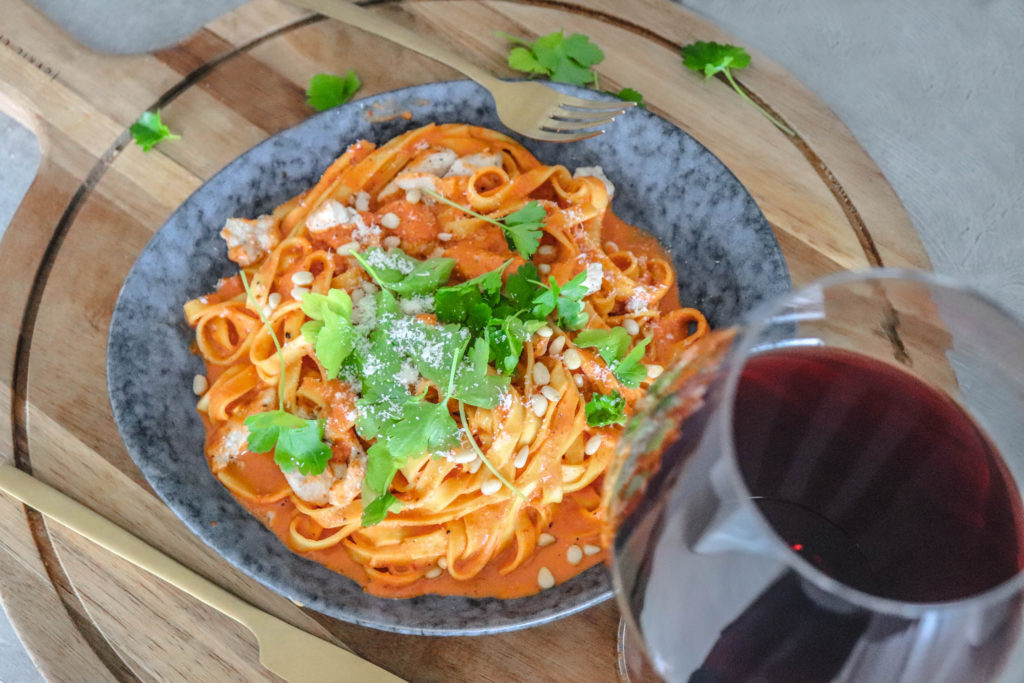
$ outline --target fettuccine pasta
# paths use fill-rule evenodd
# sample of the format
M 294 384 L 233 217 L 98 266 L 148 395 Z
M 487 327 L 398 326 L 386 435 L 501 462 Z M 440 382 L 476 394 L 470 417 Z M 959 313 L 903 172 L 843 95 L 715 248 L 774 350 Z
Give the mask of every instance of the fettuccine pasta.
M 354 579 L 376 596 L 406 597 L 429 593 L 506 597 L 526 596 L 567 580 L 605 558 L 600 546 L 600 486 L 627 417 L 662 367 L 708 330 L 701 312 L 680 305 L 672 262 L 652 237 L 618 220 L 608 208 L 614 189 L 598 168 L 576 170 L 542 164 L 517 142 L 494 131 L 458 123 L 413 129 L 379 147 L 359 140 L 329 167 L 315 186 L 260 218 L 230 218 L 221 233 L 241 274 L 223 279 L 215 292 L 189 301 L 184 309 L 207 374 L 197 378 L 198 408 L 207 430 L 206 453 L 212 474 L 292 549 Z M 307 451 L 324 457 L 282 463 L 283 435 L 271 449 L 246 419 L 281 410 L 313 440 Z M 399 414 L 373 394 L 382 386 L 407 410 L 426 410 L 448 430 L 438 446 L 398 458 L 398 432 L 409 428 L 410 412 Z M 484 323 L 473 323 L 481 305 L 440 305 L 444 290 L 490 273 L 497 287 L 534 287 L 536 300 L 469 287 L 469 300 L 489 297 Z M 451 373 L 430 373 L 417 356 L 439 353 L 427 342 L 443 330 L 464 344 L 453 357 Z M 533 253 L 513 239 L 515 230 L 492 222 L 532 212 L 543 216 Z M 433 294 L 411 293 L 420 265 L 443 278 Z M 334 289 L 336 310 L 317 321 L 308 313 Z M 520 353 L 495 338 L 514 329 L 525 335 Z M 380 482 L 381 462 L 392 468 L 383 488 Z M 373 355 L 394 354 L 391 370 Z M 456 313 L 466 321 L 446 323 Z

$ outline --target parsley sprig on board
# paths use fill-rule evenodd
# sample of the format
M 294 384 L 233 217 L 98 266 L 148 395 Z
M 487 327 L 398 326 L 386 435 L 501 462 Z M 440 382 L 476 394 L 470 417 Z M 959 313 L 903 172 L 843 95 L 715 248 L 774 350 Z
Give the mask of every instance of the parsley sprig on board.
M 510 248 L 518 252 L 527 260 L 531 259 L 538 248 L 546 218 L 546 213 L 543 207 L 536 201 L 530 201 L 518 210 L 499 219 L 495 219 L 478 213 L 467 207 L 457 203 L 430 189 L 424 191 L 434 199 L 448 205 L 476 218 L 483 220 L 502 229 Z
M 273 450 L 275 463 L 285 472 L 298 470 L 302 475 L 316 475 L 324 471 L 331 456 L 331 448 L 322 440 L 324 424 L 321 420 L 307 420 L 285 411 L 285 363 L 282 348 L 275 332 L 259 306 L 255 305 L 258 315 L 272 338 L 280 364 L 280 372 L 278 386 L 278 410 L 251 414 L 243 421 L 248 430 L 247 446 L 253 453 L 265 453 Z M 247 299 L 255 304 L 245 273 L 240 270 L 240 276 Z
M 349 101 L 362 85 L 361 81 L 353 69 L 348 69 L 344 76 L 322 73 L 312 76 L 306 91 L 307 103 L 318 111 L 324 111 Z
M 739 95 L 783 132 L 793 136 L 795 132 L 752 100 L 740 87 L 731 74 L 732 69 L 743 69 L 751 63 L 751 57 L 743 47 L 713 42 L 699 41 L 682 47 L 681 51 L 685 67 L 704 74 L 705 81 L 720 72 Z
M 546 77 L 555 82 L 598 88 L 598 77 L 593 68 L 603 61 L 605 56 L 602 50 L 584 34 L 575 33 L 567 37 L 559 30 L 530 41 L 501 32 L 494 32 L 500 37 L 504 37 L 511 45 L 507 61 L 510 68 L 535 76 Z M 644 107 L 642 94 L 631 88 L 624 88 L 618 92 L 604 91 Z
M 181 139 L 178 135 L 172 133 L 168 127 L 162 122 L 159 110 L 155 111 L 146 111 L 130 126 L 129 131 L 135 143 L 142 147 L 143 151 L 147 151 L 160 142 L 166 140 Z

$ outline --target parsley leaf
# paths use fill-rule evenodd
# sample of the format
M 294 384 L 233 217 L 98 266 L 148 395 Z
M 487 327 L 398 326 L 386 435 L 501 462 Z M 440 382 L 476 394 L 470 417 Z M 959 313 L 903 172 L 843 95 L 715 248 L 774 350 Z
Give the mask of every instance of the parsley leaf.
M 534 75 L 547 76 L 553 81 L 579 85 L 587 85 L 596 82 L 596 75 L 591 68 L 604 60 L 604 53 L 583 34 L 576 33 L 566 38 L 561 30 L 537 38 L 533 43 L 526 40 L 506 34 L 499 34 L 517 45 L 511 48 L 508 57 L 508 63 L 511 68 Z
M 490 348 L 486 340 L 478 338 L 470 348 L 468 354 L 470 363 L 461 365 L 456 380 L 453 396 L 463 402 L 472 405 L 492 410 L 497 405 L 510 383 L 510 378 L 499 375 L 491 375 L 487 373 Z
M 601 356 L 609 366 L 621 359 L 628 351 L 631 339 L 630 335 L 621 326 L 606 330 L 602 329 L 590 329 L 581 331 L 574 339 L 574 343 L 580 348 L 596 347 Z
M 540 240 L 543 234 L 542 230 L 545 225 L 546 212 L 538 202 L 532 201 L 513 213 L 506 215 L 501 221 L 505 235 L 510 247 L 521 254 L 529 260 L 538 249 Z
M 349 69 L 343 77 L 337 75 L 322 73 L 312 76 L 308 87 L 306 91 L 307 103 L 318 111 L 324 111 L 344 103 L 348 101 L 362 85 L 361 81 L 353 69 Z
M 338 376 L 343 363 L 353 350 L 356 342 L 357 334 L 351 323 L 352 300 L 346 291 L 339 289 L 332 289 L 325 295 L 309 292 L 302 297 L 302 311 L 312 319 L 302 326 L 302 335 L 314 345 L 315 354 L 332 379 Z
M 148 151 L 155 145 L 164 140 L 181 139 L 178 135 L 171 133 L 170 129 L 162 122 L 159 111 L 146 111 L 130 126 L 129 131 L 135 143 L 142 147 L 143 151 Z
M 305 420 L 281 410 L 252 414 L 246 418 L 244 423 L 249 430 L 248 449 L 256 453 L 265 453 L 273 449 L 275 463 L 284 471 L 298 471 L 304 475 L 322 474 L 331 456 L 331 448 L 322 441 L 323 435 L 323 423 L 318 420 Z
M 372 502 L 364 506 L 361 522 L 363 527 L 376 525 L 384 520 L 389 512 L 393 511 L 397 511 L 401 509 L 401 504 L 389 490 L 388 492 L 375 498 Z
M 434 293 L 441 284 L 447 281 L 455 264 L 454 258 L 435 258 L 419 261 L 409 256 L 399 248 L 386 252 L 379 248 L 372 248 L 364 255 L 355 252 L 351 254 L 382 288 L 404 297 Z M 393 263 L 396 267 L 385 265 L 372 265 L 371 260 L 381 264 Z
M 625 405 L 625 400 L 619 392 L 613 390 L 611 394 L 604 395 L 596 394 L 587 402 L 585 408 L 587 423 L 592 426 L 598 427 L 624 423 L 625 419 L 624 411 Z
M 609 93 L 615 95 L 625 101 L 635 102 L 640 107 L 646 108 L 643 95 L 633 88 L 626 87 L 621 89 L 618 93 L 608 91 Z
M 526 262 L 507 278 L 505 285 L 505 294 L 517 310 L 532 310 L 536 300 L 546 289 L 539 283 L 540 275 L 538 269 L 532 262 Z M 554 305 L 550 310 L 539 317 L 544 317 L 554 309 Z
M 586 325 L 589 319 L 582 300 L 589 292 L 586 285 L 587 271 L 584 270 L 563 286 L 559 285 L 553 276 L 549 277 L 550 286 L 543 289 L 534 299 L 534 313 L 544 318 L 557 309 L 559 326 L 568 330 L 578 330 Z
M 646 347 L 651 341 L 651 337 L 647 337 L 639 342 L 627 353 L 630 337 L 623 328 L 617 327 L 609 330 L 585 330 L 576 336 L 573 343 L 582 348 L 595 347 L 619 381 L 626 387 L 635 388 L 646 378 L 647 372 L 646 368 L 641 362 Z
M 467 323 L 470 327 L 481 328 L 490 320 L 492 309 L 498 302 L 502 281 L 502 274 L 510 263 L 511 259 L 496 269 L 456 285 L 439 288 L 434 295 L 434 310 L 439 320 L 448 323 Z
M 712 42 L 699 41 L 681 47 L 681 52 L 685 67 L 704 74 L 705 81 L 720 72 L 739 95 L 777 127 L 788 135 L 795 136 L 795 132 L 752 100 L 740 87 L 732 76 L 731 69 L 742 69 L 750 64 L 751 58 L 744 48 L 737 46 Z
M 461 205 L 434 191 L 428 189 L 424 192 L 434 199 L 491 224 L 501 228 L 510 244 L 510 248 L 514 247 L 525 259 L 529 260 L 537 250 L 545 223 L 546 213 L 542 206 L 536 201 L 531 201 L 516 211 L 500 219 L 495 219 L 478 213 L 465 206 Z

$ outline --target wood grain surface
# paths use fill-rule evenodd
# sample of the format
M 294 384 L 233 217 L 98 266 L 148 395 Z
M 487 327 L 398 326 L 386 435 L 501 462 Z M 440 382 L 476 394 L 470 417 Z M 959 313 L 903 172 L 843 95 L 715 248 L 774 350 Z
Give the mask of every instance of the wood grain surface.
M 617 611 L 611 602 L 550 625 L 507 634 L 470 638 L 431 638 L 389 634 L 352 626 L 303 609 L 239 573 L 192 535 L 154 495 L 125 451 L 110 415 L 104 373 L 106 334 L 122 279 L 145 243 L 186 196 L 232 159 L 267 137 L 310 116 L 303 90 L 311 74 L 355 69 L 364 80 L 361 96 L 413 84 L 457 78 L 456 72 L 390 43 L 273 0 L 256 0 L 215 21 L 173 48 L 149 55 L 111 56 L 87 51 L 22 0 L 7 0 L 0 34 L 0 107 L 39 134 L 44 157 L 38 175 L 0 246 L 0 456 L 9 459 L 253 603 L 313 633 L 337 642 L 411 681 L 614 681 Z M 633 87 L 644 93 L 651 108 L 702 141 L 749 189 L 773 226 L 797 285 L 837 270 L 872 265 L 929 267 L 910 220 L 884 177 L 840 121 L 792 77 L 761 54 L 738 76 L 754 97 L 799 132 L 795 139 L 782 134 L 717 79 L 706 83 L 682 67 L 678 47 L 694 40 L 730 40 L 713 25 L 663 0 L 612 0 L 492 2 L 434 1 L 374 3 L 374 11 L 452 44 L 489 70 L 508 77 L 504 43 L 493 30 L 531 37 L 559 27 L 588 34 L 608 55 L 599 70 L 603 88 Z M 244 628 L 0 494 L 0 598 L 38 666 L 51 680 L 265 680 L 253 639 Z M 181 138 L 147 153 L 130 143 L 127 128 L 143 110 L 157 106 Z

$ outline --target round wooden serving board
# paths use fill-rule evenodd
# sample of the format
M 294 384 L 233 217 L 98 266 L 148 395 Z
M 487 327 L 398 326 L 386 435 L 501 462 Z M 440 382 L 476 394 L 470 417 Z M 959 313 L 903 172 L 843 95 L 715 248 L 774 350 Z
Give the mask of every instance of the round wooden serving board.
M 0 106 L 37 132 L 44 151 L 39 173 L 0 246 L 0 459 L 14 462 L 253 603 L 309 631 L 340 643 L 410 681 L 614 681 L 617 610 L 611 602 L 547 626 L 499 635 L 470 638 L 430 638 L 389 634 L 341 623 L 298 606 L 239 573 L 191 534 L 153 493 L 129 458 L 114 427 L 106 394 L 104 366 L 108 324 L 121 283 L 139 251 L 179 204 L 217 170 L 251 146 L 311 115 L 303 93 L 311 74 L 356 69 L 364 84 L 360 96 L 414 84 L 460 77 L 456 72 L 396 45 L 273 0 L 256 0 L 211 23 L 179 45 L 151 55 L 111 56 L 89 52 L 21 0 L 6 0 L 0 38 Z M 602 88 L 633 87 L 644 93 L 651 109 L 675 122 L 716 154 L 750 190 L 775 230 L 797 286 L 835 270 L 875 265 L 929 268 L 928 260 L 901 204 L 876 166 L 834 114 L 782 69 L 757 53 L 741 84 L 799 133 L 794 139 L 776 129 L 717 79 L 706 82 L 682 67 L 678 46 L 697 40 L 729 41 L 729 35 L 666 0 L 610 0 L 499 2 L 435 1 L 377 3 L 374 11 L 452 44 L 498 75 L 514 76 L 505 64 L 506 44 L 493 30 L 534 37 L 560 27 L 589 35 L 608 55 L 600 67 Z M 0 598 L 41 671 L 52 680 L 261 680 L 271 677 L 258 663 L 255 641 L 243 627 L 0 494 Z M 144 110 L 156 106 L 181 138 L 144 153 L 131 143 L 127 129 Z

